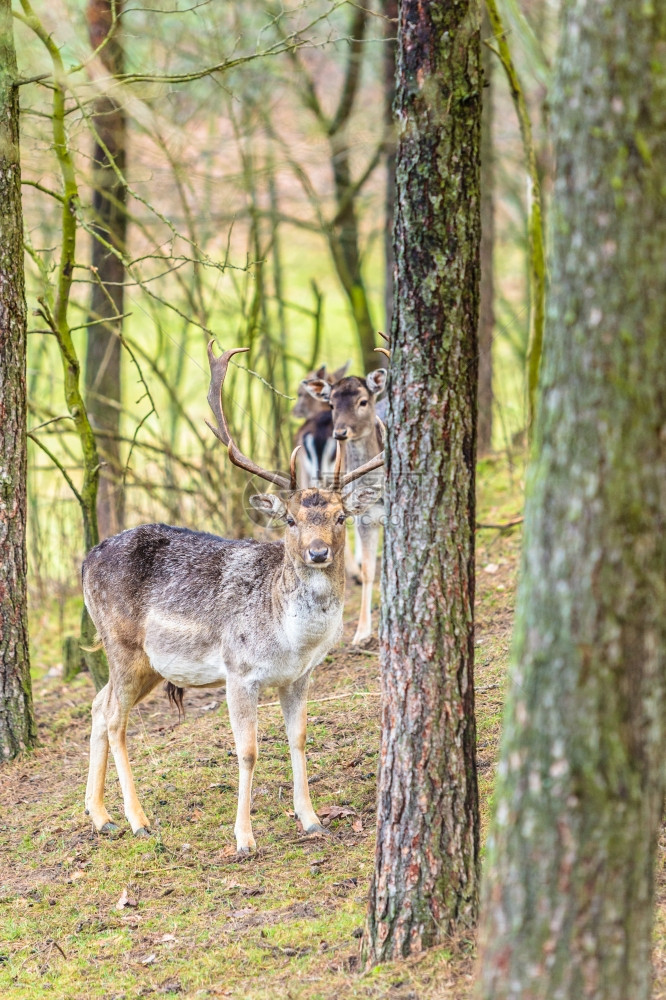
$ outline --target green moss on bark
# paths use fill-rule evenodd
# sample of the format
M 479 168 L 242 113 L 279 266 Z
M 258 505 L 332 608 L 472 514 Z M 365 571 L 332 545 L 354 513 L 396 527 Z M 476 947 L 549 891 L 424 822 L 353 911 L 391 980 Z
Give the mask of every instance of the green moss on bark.
M 514 666 L 498 780 L 496 814 L 489 843 L 480 996 L 494 1000 L 552 1000 L 563 997 L 646 1000 L 650 994 L 650 963 L 655 853 L 663 806 L 666 690 L 666 369 L 663 363 L 663 332 L 666 327 L 666 203 L 662 191 L 666 167 L 666 9 L 618 0 L 572 0 L 566 6 L 554 99 L 557 167 L 553 208 L 552 282 L 539 405 L 525 519 L 525 548 L 514 643 Z

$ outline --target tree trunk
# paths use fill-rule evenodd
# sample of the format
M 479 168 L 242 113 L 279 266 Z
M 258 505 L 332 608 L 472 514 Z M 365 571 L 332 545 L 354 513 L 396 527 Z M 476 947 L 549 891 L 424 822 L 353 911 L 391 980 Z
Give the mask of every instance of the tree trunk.
M 0 0 L 0 374 L 0 761 L 9 759 L 35 744 L 37 736 L 32 704 L 28 640 L 26 530 L 26 310 L 24 286 L 23 226 L 20 182 L 18 90 L 16 86 L 17 71 L 10 0 Z
M 494 326 L 494 288 L 493 265 L 495 235 L 494 208 L 495 186 L 494 182 L 493 115 L 493 73 L 495 57 L 486 45 L 482 45 L 482 60 L 484 80 L 481 132 L 481 277 L 478 342 L 479 347 L 478 424 L 478 450 L 482 454 L 492 450 L 492 419 L 493 399 L 492 376 L 492 349 Z M 486 9 L 484 4 L 482 10 L 482 40 L 491 39 L 492 32 Z
M 91 321 L 104 320 L 89 327 L 86 360 L 86 399 L 89 418 L 97 437 L 103 465 L 100 474 L 97 509 L 100 534 L 103 539 L 122 530 L 124 523 L 124 496 L 119 442 L 121 391 L 121 321 L 115 317 L 122 316 L 124 301 L 124 266 L 122 260 L 97 239 L 92 239 L 92 262 L 95 281 L 92 287 L 90 317 Z M 92 118 L 97 135 L 93 153 L 93 207 L 95 215 L 95 228 L 105 242 L 121 253 L 125 251 L 127 218 L 126 211 L 126 186 L 114 167 L 123 174 L 125 167 L 126 132 L 125 114 L 121 106 L 111 97 L 103 95 L 96 99 Z M 122 7 L 120 0 L 89 0 L 87 11 L 90 41 L 93 48 L 97 48 L 112 30 L 112 39 L 100 50 L 99 57 L 111 77 L 123 71 L 123 54 L 118 24 L 113 25 L 112 10 L 120 14 Z
M 482 941 L 481 997 L 495 1000 L 647 1000 L 650 994 L 655 861 L 664 793 L 666 650 L 666 368 L 663 357 L 666 322 L 666 199 L 666 6 L 634 4 L 631 0 L 572 0 L 566 5 L 553 104 L 556 151 L 549 317 L 525 523 L 525 548 L 513 653 L 514 662 L 489 848 Z
M 415 952 L 474 925 L 477 913 L 478 825 L 473 678 L 474 539 L 479 244 L 479 149 L 481 100 L 479 9 L 476 1 L 442 5 L 434 0 L 401 0 L 396 105 L 398 130 L 396 219 L 394 241 L 397 275 L 388 402 L 387 517 L 382 577 L 381 667 L 382 671 L 382 739 L 378 795 L 377 848 L 363 948 L 366 965 Z
M 393 234 L 396 193 L 396 152 L 393 104 L 395 98 L 396 54 L 397 50 L 396 39 L 398 20 L 398 0 L 384 0 L 383 11 L 385 19 L 384 87 L 385 103 L 385 118 L 387 133 L 386 167 L 385 220 L 384 240 L 385 260 L 385 330 L 390 331 L 392 323 L 395 260 L 393 249 Z

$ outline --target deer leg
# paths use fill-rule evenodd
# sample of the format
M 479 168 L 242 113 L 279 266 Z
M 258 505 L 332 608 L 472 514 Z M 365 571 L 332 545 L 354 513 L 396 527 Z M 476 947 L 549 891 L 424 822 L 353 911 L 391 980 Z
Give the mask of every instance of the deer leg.
M 131 709 L 154 688 L 161 678 L 157 673 L 153 671 L 145 654 L 142 653 L 128 664 L 123 664 L 124 670 L 120 675 L 125 682 L 121 687 L 114 685 L 109 696 L 107 712 L 108 737 L 123 795 L 125 815 L 135 835 L 142 835 L 150 831 L 150 824 L 140 803 L 137 795 L 127 750 L 126 735 L 128 717 Z M 111 657 L 111 651 L 107 645 L 107 654 Z
M 258 754 L 257 733 L 257 703 L 258 693 L 254 688 L 248 691 L 241 683 L 228 678 L 226 694 L 229 713 L 237 753 L 239 768 L 239 788 L 237 814 L 234 829 L 238 853 L 248 853 L 257 846 L 253 835 L 250 815 L 253 774 Z
M 357 527 L 360 537 L 362 554 L 361 569 L 362 588 L 361 607 L 357 629 L 352 644 L 357 644 L 368 638 L 372 632 L 371 612 L 373 587 L 376 569 L 376 562 L 379 534 L 379 526 L 375 523 L 364 523 L 365 515 L 357 520 Z
M 348 536 L 345 543 L 345 569 L 347 577 L 352 581 L 357 584 L 361 582 L 360 571 L 356 556 L 352 548 L 350 540 Z
M 309 682 L 309 673 L 290 686 L 280 689 L 279 696 L 287 733 L 290 749 L 293 777 L 294 812 L 307 833 L 325 832 L 312 806 L 307 778 L 305 752 L 307 713 L 307 694 Z
M 85 798 L 86 814 L 90 815 L 95 828 L 101 832 L 111 832 L 116 829 L 104 804 L 104 793 L 109 747 L 105 706 L 110 692 L 108 683 L 96 696 L 91 706 L 92 724 L 90 740 L 90 749 L 89 770 Z

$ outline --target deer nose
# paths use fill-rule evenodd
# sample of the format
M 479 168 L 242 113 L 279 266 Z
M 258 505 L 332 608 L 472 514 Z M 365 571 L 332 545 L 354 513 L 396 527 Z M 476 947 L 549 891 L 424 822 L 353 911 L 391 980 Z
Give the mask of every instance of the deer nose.
M 315 543 L 309 547 L 308 552 L 311 562 L 316 564 L 326 562 L 329 558 L 330 551 L 329 547 L 322 543 Z
M 341 427 L 335 429 L 333 433 L 333 437 L 338 440 L 345 440 L 348 435 L 348 427 Z

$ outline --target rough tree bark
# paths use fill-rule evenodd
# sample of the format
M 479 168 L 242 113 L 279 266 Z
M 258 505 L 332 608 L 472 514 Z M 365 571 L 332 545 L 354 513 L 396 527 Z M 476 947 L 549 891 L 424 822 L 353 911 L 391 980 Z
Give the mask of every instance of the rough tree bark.
M 393 249 L 393 234 L 396 193 L 396 150 L 393 105 L 395 97 L 396 56 L 397 48 L 396 38 L 398 21 L 398 0 L 384 0 L 382 11 L 385 21 L 384 36 L 385 40 L 384 65 L 385 120 L 387 133 L 386 146 L 386 179 L 384 249 L 385 267 L 385 330 L 391 330 L 394 293 L 394 277 L 395 261 Z
M 473 678 L 475 451 L 480 214 L 479 167 L 481 92 L 479 8 L 475 0 L 442 4 L 434 0 L 401 0 L 399 19 L 396 110 L 398 131 L 395 247 L 397 276 L 388 403 L 387 517 L 382 577 L 381 665 L 382 669 L 382 740 L 379 778 L 376 858 L 362 952 L 366 965 L 415 952 L 446 938 L 455 929 L 472 928 L 477 915 L 478 825 Z
M 485 887 L 480 997 L 496 1000 L 647 1000 L 650 993 L 655 861 L 664 794 L 666 649 L 666 368 L 663 357 L 666 322 L 666 198 L 666 7 L 623 0 L 571 0 L 566 4 L 553 102 L 556 162 L 549 318 L 525 522 L 525 548 L 514 643 L 512 681 L 506 717 Z
M 484 79 L 482 120 L 481 127 L 481 276 L 478 341 L 479 345 L 478 424 L 477 433 L 478 451 L 483 454 L 491 450 L 492 444 L 492 419 L 493 399 L 492 376 L 492 348 L 494 325 L 494 287 L 493 264 L 495 234 L 494 211 L 495 186 L 494 182 L 493 113 L 493 85 L 494 55 L 486 45 L 482 45 L 482 60 Z M 483 41 L 492 38 L 492 29 L 483 3 L 481 29 Z
M 0 569 L 0 763 L 35 744 L 37 736 L 32 704 L 28 640 L 26 536 L 26 309 L 24 287 L 23 225 L 20 187 L 18 77 L 14 43 L 10 0 L 0 0 Z
M 124 498 L 119 440 L 121 391 L 121 321 L 115 317 L 122 316 L 124 299 L 124 266 L 122 260 L 97 239 L 92 239 L 92 263 L 95 280 L 91 295 L 90 319 L 95 322 L 88 331 L 85 378 L 88 415 L 98 440 L 101 458 L 105 463 L 100 472 L 97 507 L 100 536 L 104 538 L 121 531 L 124 525 Z M 126 121 L 122 106 L 110 96 L 103 94 L 95 100 L 92 118 L 97 135 L 93 153 L 93 207 L 95 215 L 95 228 L 105 242 L 123 253 L 125 248 L 127 222 L 126 205 L 126 186 L 114 167 L 124 173 L 126 149 Z M 111 36 L 97 55 L 110 77 L 123 72 L 123 52 L 118 18 L 122 10 L 122 0 L 89 0 L 87 10 L 90 42 L 94 50 Z

